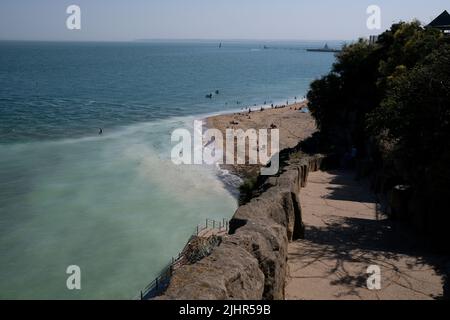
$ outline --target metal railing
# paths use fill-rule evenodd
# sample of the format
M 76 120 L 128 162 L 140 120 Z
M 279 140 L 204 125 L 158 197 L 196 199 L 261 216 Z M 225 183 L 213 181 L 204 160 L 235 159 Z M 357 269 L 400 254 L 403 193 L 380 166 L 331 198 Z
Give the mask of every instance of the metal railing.
M 221 221 L 211 220 L 212 219 L 207 219 L 205 220 L 205 224 L 204 226 L 200 225 L 197 226 L 196 231 L 193 235 L 199 236 L 205 230 L 213 230 L 224 231 L 228 231 L 229 226 L 229 222 L 225 219 Z
M 174 271 L 182 266 L 186 263 L 185 253 L 193 239 L 204 236 L 204 237 L 208 236 L 208 231 L 212 231 L 210 235 L 213 235 L 215 231 L 228 233 L 229 227 L 229 221 L 225 219 L 218 221 L 210 219 L 206 219 L 204 225 L 198 225 L 181 251 L 175 259 L 173 256 L 171 262 L 166 266 L 162 270 L 156 278 L 151 283 L 141 290 L 138 296 L 133 299 L 136 300 L 147 300 L 163 294 L 168 287 Z

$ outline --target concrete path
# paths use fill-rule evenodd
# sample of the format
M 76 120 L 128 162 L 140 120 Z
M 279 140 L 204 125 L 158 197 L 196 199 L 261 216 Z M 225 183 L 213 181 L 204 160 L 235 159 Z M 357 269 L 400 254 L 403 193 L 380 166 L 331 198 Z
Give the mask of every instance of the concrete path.
M 288 260 L 289 272 L 286 288 L 286 299 L 430 299 L 442 296 L 444 278 L 441 274 L 448 262 L 445 257 L 422 254 L 419 246 L 408 230 L 383 218 L 380 214 L 376 200 L 367 187 L 356 182 L 350 172 L 342 171 L 338 172 L 316 172 L 310 174 L 307 187 L 300 192 L 303 218 L 306 228 L 305 239 L 290 243 Z M 367 289 L 367 268 L 372 265 L 380 266 L 381 274 L 381 290 L 371 290 Z

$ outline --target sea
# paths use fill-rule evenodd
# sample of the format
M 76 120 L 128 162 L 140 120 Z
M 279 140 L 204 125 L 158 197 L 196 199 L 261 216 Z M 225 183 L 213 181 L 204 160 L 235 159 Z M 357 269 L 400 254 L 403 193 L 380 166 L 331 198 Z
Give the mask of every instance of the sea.
M 198 225 L 204 224 L 206 219 L 230 219 L 237 207 L 236 193 L 223 181 L 224 172 L 215 166 L 175 165 L 170 158 L 172 148 L 171 133 L 180 128 L 192 130 L 194 121 L 210 115 L 237 111 L 247 107 L 292 102 L 305 96 L 312 81 L 329 72 L 335 58 L 332 53 L 306 52 L 306 48 L 324 47 L 324 41 L 160 41 L 121 42 L 38 42 L 0 41 L 0 299 L 133 299 L 179 252 Z M 79 288 L 73 289 L 70 265 L 79 267 Z M 342 42 L 328 42 L 328 46 L 341 46 Z

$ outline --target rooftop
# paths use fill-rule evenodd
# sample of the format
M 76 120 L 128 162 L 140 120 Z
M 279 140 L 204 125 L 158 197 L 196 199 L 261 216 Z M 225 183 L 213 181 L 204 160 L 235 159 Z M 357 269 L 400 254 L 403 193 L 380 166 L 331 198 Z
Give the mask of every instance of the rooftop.
M 446 10 L 442 13 L 427 26 L 432 27 L 438 27 L 436 28 L 443 27 L 450 27 L 450 15 Z

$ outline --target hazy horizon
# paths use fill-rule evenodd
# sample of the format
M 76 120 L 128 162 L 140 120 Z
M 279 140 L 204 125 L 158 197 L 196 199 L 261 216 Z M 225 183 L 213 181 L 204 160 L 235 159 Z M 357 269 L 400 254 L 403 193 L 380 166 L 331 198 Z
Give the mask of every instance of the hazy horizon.
M 219 39 L 207 38 L 203 39 L 199 38 L 198 39 L 192 38 L 156 38 L 142 39 L 120 40 L 104 40 L 100 39 L 96 40 L 94 39 L 92 40 L 88 39 L 84 40 L 48 39 L 1 39 L 0 37 L 0 42 L 58 42 L 65 43 L 63 42 L 82 43 L 96 42 L 99 43 L 142 43 L 146 42 L 150 43 L 153 42 L 157 43 L 168 42 L 166 43 L 175 42 L 177 43 L 182 42 L 214 43 L 218 42 L 229 43 L 240 43 L 257 42 L 262 43 L 266 42 L 275 43 L 279 42 L 279 43 L 302 42 L 306 43 L 311 42 L 311 43 L 320 42 L 320 43 L 327 42 L 348 42 L 356 40 L 354 39 L 285 39 L 223 39 Z
M 267 0 L 227 1 L 193 0 L 188 2 L 180 0 L 133 0 L 128 2 L 117 0 L 81 0 L 75 1 L 59 0 L 2 0 L 0 14 L 0 41 L 85 41 L 126 42 L 139 40 L 164 41 L 220 40 L 225 41 L 253 40 L 258 41 L 347 41 L 380 33 L 389 27 L 393 22 L 418 19 L 425 25 L 443 11 L 450 8 L 448 1 L 434 0 L 426 2 L 415 0 L 409 1 L 403 0 L 393 3 L 387 0 L 369 1 L 342 0 L 338 3 L 330 0 L 311 1 L 282 0 L 275 2 Z M 66 8 L 73 3 L 81 7 L 81 30 L 67 30 L 66 25 L 67 14 Z M 366 10 L 369 5 L 378 5 L 381 9 L 382 24 L 380 30 L 369 30 L 366 26 L 367 15 Z

